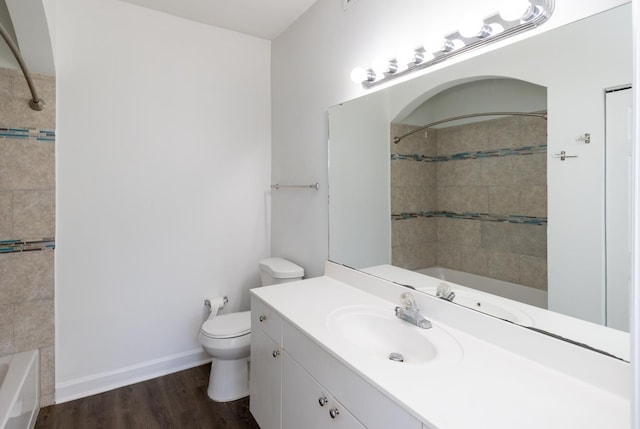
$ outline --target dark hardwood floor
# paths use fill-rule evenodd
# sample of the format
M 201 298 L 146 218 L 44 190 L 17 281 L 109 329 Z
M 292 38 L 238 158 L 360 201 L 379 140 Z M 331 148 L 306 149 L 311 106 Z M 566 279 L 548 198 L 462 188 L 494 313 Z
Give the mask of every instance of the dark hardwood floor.
M 128 429 L 183 428 L 260 429 L 249 411 L 249 402 L 248 398 L 226 403 L 218 403 L 209 399 L 206 393 L 210 364 L 194 368 L 66 403 L 49 406 L 40 410 L 35 427 L 42 429 L 67 429 L 86 428 L 97 429 L 124 428 Z

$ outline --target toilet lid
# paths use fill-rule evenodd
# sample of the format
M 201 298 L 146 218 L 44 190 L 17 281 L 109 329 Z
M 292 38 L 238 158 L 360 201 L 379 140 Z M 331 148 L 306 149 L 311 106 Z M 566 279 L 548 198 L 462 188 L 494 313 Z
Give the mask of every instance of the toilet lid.
M 246 311 L 220 315 L 215 317 L 204 322 L 202 329 L 203 334 L 212 338 L 229 338 L 241 336 L 250 333 L 251 327 L 250 311 Z

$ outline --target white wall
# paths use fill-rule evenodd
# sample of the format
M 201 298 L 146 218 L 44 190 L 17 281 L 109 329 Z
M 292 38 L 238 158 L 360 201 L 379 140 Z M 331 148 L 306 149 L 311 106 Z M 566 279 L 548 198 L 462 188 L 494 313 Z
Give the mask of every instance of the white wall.
M 640 97 L 640 91 L 633 91 L 633 123 L 632 174 L 632 232 L 631 301 L 630 309 L 631 313 L 631 356 L 632 368 L 631 403 L 635 404 L 632 409 L 632 427 L 640 427 L 640 377 L 640 223 L 637 219 L 640 219 L 640 154 L 638 150 L 638 143 L 640 139 Z M 634 67 L 633 85 L 636 89 L 640 83 L 640 45 L 638 41 L 640 37 L 640 1 L 632 0 L 633 35 L 634 43 L 633 49 Z
M 23 59 L 31 73 L 38 73 L 53 76 L 55 72 L 52 53 L 52 46 L 47 24 L 47 20 L 43 4 L 43 0 L 5 0 L 10 13 L 16 36 L 15 40 L 19 47 Z
M 329 154 L 329 187 L 331 194 L 329 205 L 329 254 L 332 260 L 354 268 L 360 268 L 391 263 L 390 172 L 390 148 L 388 138 L 390 130 L 388 98 L 384 92 L 377 92 L 366 98 L 366 103 L 361 103 L 362 99 L 354 100 L 331 108 L 328 113 L 331 125 L 329 132 L 330 149 Z
M 406 118 L 392 118 L 393 121 L 411 125 L 422 126 L 429 123 L 462 115 L 496 111 L 509 112 L 533 112 L 546 110 L 547 106 L 546 88 L 519 80 L 489 78 L 491 79 L 477 80 L 451 88 L 435 95 L 412 112 Z M 479 117 L 443 123 L 434 128 L 442 128 L 483 121 L 496 118 Z
M 49 9 L 55 30 L 55 53 L 58 91 L 57 144 L 56 351 L 57 400 L 64 400 L 195 364 L 205 357 L 196 339 L 204 314 L 203 298 L 226 294 L 230 301 L 224 312 L 249 309 L 248 289 L 260 284 L 256 261 L 268 255 L 266 201 L 270 175 L 270 42 L 185 20 L 113 0 L 66 0 Z
M 19 68 L 18 64 L 10 49 L 1 36 L 0 38 L 0 68 Z M 8 9 L 4 0 L 0 0 L 0 23 L 10 35 L 13 39 L 15 43 L 16 40 L 15 33 L 13 27 L 11 18 Z
M 322 187 L 321 191 L 313 195 L 303 192 L 280 193 L 272 199 L 272 253 L 294 259 L 304 266 L 309 276 L 321 275 L 328 250 L 327 167 L 327 108 L 368 92 L 349 81 L 349 76 L 353 67 L 367 64 L 378 55 L 390 51 L 390 47 L 416 40 L 418 34 L 440 27 L 444 32 L 454 30 L 461 11 L 479 10 L 483 14 L 497 9 L 499 0 L 436 0 L 428 2 L 420 0 L 363 0 L 355 3 L 346 12 L 342 10 L 342 2 L 335 0 L 319 0 L 298 20 L 272 43 L 272 127 L 272 180 L 277 181 L 312 182 L 319 181 Z M 623 0 L 564 0 L 556 2 L 554 15 L 542 28 L 519 37 L 526 38 L 623 3 Z M 470 56 L 465 53 L 457 62 Z

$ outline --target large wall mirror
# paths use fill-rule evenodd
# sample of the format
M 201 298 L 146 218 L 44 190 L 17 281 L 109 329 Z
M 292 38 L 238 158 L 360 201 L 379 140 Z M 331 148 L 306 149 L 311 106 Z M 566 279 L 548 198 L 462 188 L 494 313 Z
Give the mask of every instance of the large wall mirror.
M 630 3 L 443 68 L 329 109 L 330 260 L 439 296 L 508 321 L 583 344 L 629 361 L 629 346 L 630 128 L 632 64 Z

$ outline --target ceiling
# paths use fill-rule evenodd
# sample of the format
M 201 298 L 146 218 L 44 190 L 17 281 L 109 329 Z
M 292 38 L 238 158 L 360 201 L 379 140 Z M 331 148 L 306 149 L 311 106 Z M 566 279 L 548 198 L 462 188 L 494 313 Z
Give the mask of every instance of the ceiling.
M 123 1 L 191 20 L 269 40 L 273 40 L 286 29 L 312 5 L 317 0 L 123 0 Z

